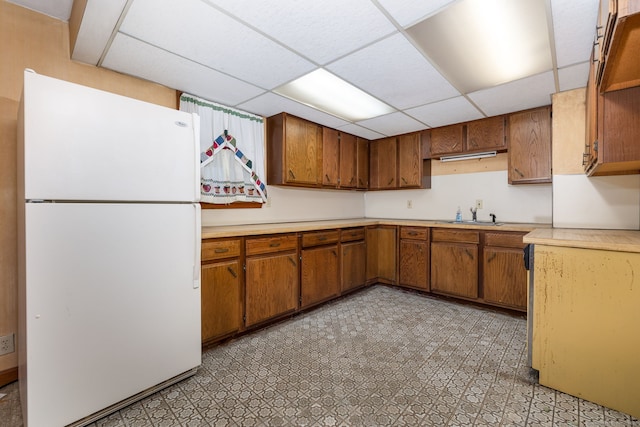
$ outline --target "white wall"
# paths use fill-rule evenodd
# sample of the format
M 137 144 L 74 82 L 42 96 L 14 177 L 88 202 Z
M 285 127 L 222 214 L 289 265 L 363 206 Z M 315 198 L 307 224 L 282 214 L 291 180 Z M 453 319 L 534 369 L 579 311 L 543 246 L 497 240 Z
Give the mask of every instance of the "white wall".
M 420 190 L 371 191 L 365 194 L 365 217 L 385 218 L 440 220 L 454 220 L 457 208 L 460 205 L 464 219 L 471 219 L 470 207 L 475 206 L 476 199 L 483 199 L 483 209 L 478 211 L 478 220 L 490 220 L 489 213 L 497 214 L 497 221 L 547 224 L 551 223 L 552 205 L 552 188 L 550 184 L 527 185 L 512 186 L 508 184 L 507 171 L 493 171 L 447 175 L 432 176 L 432 189 Z M 407 208 L 407 200 L 412 200 L 413 209 Z
M 640 229 L 640 175 L 589 177 L 583 175 L 555 175 L 553 179 L 553 226 L 559 228 L 629 229 L 636 230 Z
M 260 209 L 215 209 L 202 211 L 202 226 L 262 223 L 289 222 L 319 220 L 361 218 L 365 216 L 364 199 L 364 192 L 333 190 L 302 189 L 268 186 L 269 206 L 264 206 Z

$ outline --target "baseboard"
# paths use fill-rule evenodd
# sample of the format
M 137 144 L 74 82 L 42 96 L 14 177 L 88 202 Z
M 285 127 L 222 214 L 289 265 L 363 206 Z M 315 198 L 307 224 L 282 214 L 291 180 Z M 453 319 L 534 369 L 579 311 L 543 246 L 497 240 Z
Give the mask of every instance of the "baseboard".
M 0 387 L 2 387 L 8 384 L 18 380 L 18 367 L 14 367 L 3 371 L 0 371 Z

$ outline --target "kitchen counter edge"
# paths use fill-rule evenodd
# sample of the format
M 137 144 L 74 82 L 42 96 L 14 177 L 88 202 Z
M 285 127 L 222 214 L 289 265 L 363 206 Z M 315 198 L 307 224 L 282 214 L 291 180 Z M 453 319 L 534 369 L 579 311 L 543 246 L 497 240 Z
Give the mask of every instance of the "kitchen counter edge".
M 466 223 L 461 224 L 435 220 L 423 220 L 360 218 L 329 220 L 274 223 L 229 225 L 219 226 L 202 226 L 202 239 L 261 235 L 296 232 L 315 231 L 328 229 L 383 225 L 413 226 L 483 230 L 488 231 L 507 231 L 530 232 L 539 228 L 551 227 L 551 224 L 509 223 L 503 223 L 498 226 L 470 224 Z
M 640 231 L 634 230 L 598 229 L 579 229 L 557 228 L 537 228 L 525 236 L 523 240 L 526 243 L 555 246 L 624 252 L 640 252 Z

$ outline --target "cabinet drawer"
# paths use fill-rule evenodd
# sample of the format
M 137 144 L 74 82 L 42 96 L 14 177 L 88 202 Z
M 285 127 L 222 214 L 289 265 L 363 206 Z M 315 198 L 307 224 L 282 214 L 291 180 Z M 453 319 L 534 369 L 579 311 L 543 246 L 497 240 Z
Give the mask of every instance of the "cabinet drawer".
M 364 240 L 365 236 L 365 231 L 364 227 L 360 227 L 362 228 L 343 229 L 341 233 L 341 241 L 344 242 L 362 240 Z
M 204 261 L 235 257 L 240 256 L 240 239 L 236 239 L 232 240 L 204 240 L 201 245 L 201 260 Z
M 470 230 L 450 229 L 432 229 L 432 241 L 462 242 L 479 244 L 479 232 Z
M 524 248 L 523 238 L 524 234 L 520 233 L 507 233 L 485 232 L 485 245 L 488 246 L 510 247 L 517 248 Z
M 409 227 L 403 226 L 400 230 L 400 235 L 401 239 L 428 240 L 428 229 L 423 227 Z
M 304 233 L 302 236 L 302 247 L 308 247 L 328 244 L 335 243 L 339 241 L 339 230 L 327 230 L 318 232 Z
M 297 236 L 294 234 L 283 235 L 260 238 L 252 238 L 246 240 L 246 256 L 254 255 L 277 252 L 293 250 L 297 249 Z

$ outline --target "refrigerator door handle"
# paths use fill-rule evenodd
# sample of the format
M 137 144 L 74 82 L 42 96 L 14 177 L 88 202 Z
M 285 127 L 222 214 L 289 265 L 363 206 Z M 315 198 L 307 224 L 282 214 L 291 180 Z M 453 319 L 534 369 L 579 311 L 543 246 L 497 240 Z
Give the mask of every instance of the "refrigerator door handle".
M 200 286 L 201 276 L 200 278 L 201 264 L 201 208 L 199 203 L 193 203 L 194 211 L 194 247 L 195 251 L 194 255 L 193 278 L 193 288 L 197 290 Z
M 194 197 L 194 202 L 199 202 L 201 195 L 201 187 L 200 148 L 200 116 L 196 113 L 192 113 L 193 128 L 194 148 L 194 177 L 195 183 L 194 188 L 195 192 Z

